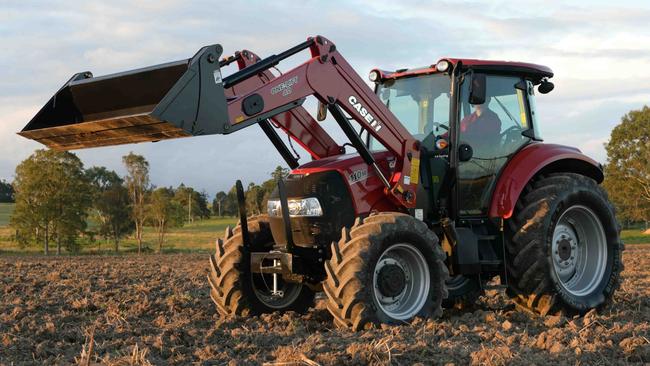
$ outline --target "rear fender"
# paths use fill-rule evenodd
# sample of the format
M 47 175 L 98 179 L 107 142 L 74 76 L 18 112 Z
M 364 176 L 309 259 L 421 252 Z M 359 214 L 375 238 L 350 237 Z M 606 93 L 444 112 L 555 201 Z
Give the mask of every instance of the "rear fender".
M 493 218 L 500 218 L 507 219 L 511 217 L 516 203 L 521 193 L 525 187 L 536 175 L 557 172 L 570 172 L 585 175 L 600 183 L 604 180 L 602 167 L 599 163 L 583 154 L 578 149 L 561 145 L 537 143 L 533 143 L 520 150 L 506 165 L 501 173 L 495 188 L 490 207 L 489 216 Z

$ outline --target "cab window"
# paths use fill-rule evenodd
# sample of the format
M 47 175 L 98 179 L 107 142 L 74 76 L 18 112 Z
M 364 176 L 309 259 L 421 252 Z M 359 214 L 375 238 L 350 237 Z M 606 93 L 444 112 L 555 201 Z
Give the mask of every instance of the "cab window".
M 449 122 L 450 98 L 450 77 L 444 74 L 427 75 L 403 78 L 395 80 L 389 80 L 378 86 L 377 92 L 381 100 L 398 119 L 403 126 L 417 139 L 422 141 L 430 134 L 440 135 L 448 130 Z M 370 139 L 370 150 L 380 150 L 385 149 L 374 139 Z
M 465 81 L 461 90 L 461 95 L 459 133 L 460 143 L 469 145 L 473 151 L 473 157 L 468 161 L 459 164 L 459 207 L 461 215 L 486 215 L 489 206 L 492 190 L 499 172 L 511 156 L 521 147 L 531 140 L 521 133 L 530 129 L 529 113 L 527 103 L 527 84 L 521 78 L 495 75 L 486 75 L 486 99 L 483 105 L 470 105 L 469 100 L 469 81 Z

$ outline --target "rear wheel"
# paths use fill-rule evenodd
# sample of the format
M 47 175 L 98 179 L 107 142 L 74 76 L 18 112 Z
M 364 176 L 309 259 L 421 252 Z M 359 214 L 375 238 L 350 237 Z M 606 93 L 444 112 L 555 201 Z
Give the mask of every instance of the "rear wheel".
M 248 219 L 248 226 L 251 250 L 246 249 L 243 244 L 240 225 L 233 230 L 227 227 L 223 240 L 218 239 L 216 253 L 210 257 L 210 272 L 208 276 L 208 281 L 211 287 L 210 295 L 217 308 L 218 313 L 223 317 L 235 315 L 255 315 L 277 311 L 288 311 L 305 312 L 314 304 L 314 292 L 304 284 L 286 282 L 278 275 L 276 287 L 278 291 L 273 293 L 273 275 L 252 273 L 250 266 L 250 252 L 262 252 L 269 251 L 273 245 L 273 240 L 267 216 L 259 216 Z
M 441 304 L 447 294 L 444 282 L 448 277 L 447 269 L 444 263 L 445 255 L 438 244 L 437 237 L 421 222 L 408 215 L 397 213 L 382 213 L 368 217 L 364 220 L 358 219 L 350 231 L 344 227 L 341 240 L 332 244 L 332 257 L 326 263 L 327 278 L 323 286 L 328 299 L 327 308 L 333 316 L 337 326 L 357 330 L 373 324 L 406 322 L 417 316 L 428 317 L 439 317 L 442 312 Z
M 606 304 L 618 286 L 622 268 L 621 255 L 623 249 L 613 208 L 603 189 L 588 177 L 569 173 L 550 175 L 531 184 L 518 203 L 516 213 L 510 221 L 510 240 L 508 247 L 507 265 L 509 272 L 509 291 L 518 303 L 542 315 L 560 309 L 581 313 Z

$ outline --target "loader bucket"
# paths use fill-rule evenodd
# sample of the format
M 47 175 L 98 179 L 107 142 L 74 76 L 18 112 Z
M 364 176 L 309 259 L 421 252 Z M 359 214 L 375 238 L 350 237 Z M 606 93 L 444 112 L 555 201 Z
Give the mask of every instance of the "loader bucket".
M 193 58 L 94 78 L 90 72 L 76 73 L 46 104 L 19 134 L 55 149 L 66 150 L 168 139 L 182 137 L 223 133 L 229 126 L 226 100 L 219 63 L 222 50 L 220 44 L 202 47 Z

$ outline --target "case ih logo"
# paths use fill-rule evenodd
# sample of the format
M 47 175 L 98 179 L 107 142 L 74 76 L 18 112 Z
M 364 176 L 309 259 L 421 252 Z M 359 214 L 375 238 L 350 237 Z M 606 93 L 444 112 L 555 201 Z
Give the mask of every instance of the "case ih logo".
M 290 79 L 277 85 L 271 89 L 271 94 L 274 95 L 280 92 L 282 92 L 282 96 L 286 96 L 292 93 L 292 86 L 298 83 L 298 76 L 295 76 Z
M 362 106 L 361 102 L 358 102 L 357 97 L 351 95 L 348 100 L 352 107 L 358 111 L 361 116 L 365 119 L 368 124 L 378 132 L 382 126 L 366 108 Z

